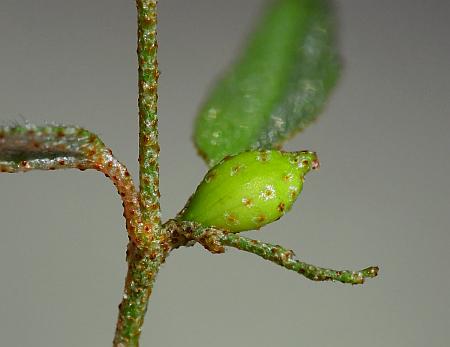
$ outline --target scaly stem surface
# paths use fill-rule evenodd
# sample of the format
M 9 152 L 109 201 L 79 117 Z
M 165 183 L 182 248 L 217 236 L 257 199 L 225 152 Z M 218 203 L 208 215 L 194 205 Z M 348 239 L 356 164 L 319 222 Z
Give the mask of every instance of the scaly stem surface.
M 139 346 L 139 339 L 154 281 L 159 269 L 169 252 L 167 233 L 160 227 L 159 182 L 159 152 L 157 120 L 157 89 L 158 75 L 156 29 L 157 20 L 156 11 L 157 1 L 143 0 L 136 0 L 138 23 L 138 40 L 137 44 L 138 66 L 138 81 L 139 95 L 138 99 L 139 113 L 139 153 L 140 175 L 140 208 L 144 224 L 145 233 L 139 243 L 129 242 L 127 254 L 128 270 L 122 302 L 119 306 L 119 313 L 113 345 L 117 347 L 124 347 Z
M 164 228 L 171 234 L 171 248 L 193 245 L 194 241 L 202 244 L 206 249 L 213 253 L 221 253 L 225 252 L 224 246 L 234 247 L 240 250 L 255 254 L 265 259 L 275 263 L 285 268 L 296 272 L 311 280 L 318 281 L 338 281 L 342 283 L 353 284 L 363 284 L 365 279 L 376 277 L 379 270 L 377 266 L 372 266 L 359 271 L 341 270 L 336 270 L 320 267 L 295 259 L 295 255 L 293 251 L 278 245 L 271 244 L 248 238 L 222 230 L 208 227 L 203 227 L 197 223 L 174 220 L 170 220 L 164 224 Z
M 119 306 L 119 314 L 113 346 L 116 347 L 132 347 L 139 346 L 139 340 L 150 295 L 152 291 L 154 281 L 161 265 L 164 261 L 168 253 L 162 245 L 158 242 L 154 242 L 149 249 L 144 250 L 140 249 L 130 241 L 127 252 L 128 270 L 123 298 L 122 302 Z
M 372 266 L 359 271 L 341 270 L 336 270 L 325 268 L 315 266 L 296 259 L 293 251 L 278 245 L 274 245 L 251 239 L 235 234 L 224 234 L 220 239 L 220 243 L 225 246 L 229 246 L 258 255 L 267 260 L 271 261 L 288 269 L 296 272 L 311 280 L 318 281 L 338 281 L 344 283 L 356 285 L 357 284 L 363 284 L 366 278 L 372 278 L 377 276 L 379 270 L 377 266 Z
M 138 60 L 138 81 L 139 95 L 138 99 L 139 113 L 139 153 L 140 175 L 140 193 L 142 213 L 144 221 L 148 221 L 153 227 L 153 231 L 157 232 L 160 224 L 159 185 L 159 164 L 158 159 L 159 155 L 158 132 L 157 124 L 158 120 L 157 115 L 157 85 L 159 74 L 157 59 L 157 46 L 156 34 L 157 16 L 156 12 L 157 0 L 137 0 L 138 32 L 137 50 Z

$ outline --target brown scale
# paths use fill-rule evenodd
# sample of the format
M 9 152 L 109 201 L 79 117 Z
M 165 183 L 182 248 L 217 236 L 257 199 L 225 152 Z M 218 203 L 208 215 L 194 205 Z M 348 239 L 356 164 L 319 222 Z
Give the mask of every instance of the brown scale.
M 266 220 L 266 216 L 263 214 L 262 214 L 257 217 L 255 217 L 255 221 L 257 224 L 261 224 Z
M 242 202 L 244 205 L 245 206 L 249 208 L 253 206 L 253 200 L 249 198 L 244 198 L 243 197 Z
M 225 218 L 226 218 L 227 222 L 231 224 L 235 224 L 239 222 L 238 218 L 233 214 L 229 213 L 231 214 L 227 214 Z

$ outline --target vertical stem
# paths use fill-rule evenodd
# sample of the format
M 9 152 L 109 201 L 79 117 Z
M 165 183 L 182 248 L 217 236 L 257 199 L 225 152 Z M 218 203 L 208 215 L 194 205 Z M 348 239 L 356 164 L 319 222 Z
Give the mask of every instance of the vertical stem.
M 139 152 L 140 174 L 140 195 L 143 220 L 153 226 L 152 230 L 159 229 L 160 224 L 159 185 L 159 164 L 158 159 L 159 155 L 157 105 L 157 84 L 159 75 L 157 59 L 157 50 L 158 46 L 156 36 L 157 14 L 156 15 L 157 0 L 136 0 L 138 23 L 138 32 L 137 51 L 139 68 L 138 71 L 138 78 L 139 96 L 138 100 L 139 114 Z
M 153 248 L 145 250 L 140 249 L 133 243 L 129 242 L 127 253 L 128 268 L 123 299 L 119 307 L 119 315 L 113 345 L 115 347 L 135 347 L 139 346 L 139 340 L 142 326 L 147 309 L 148 303 L 156 276 L 161 265 L 168 254 L 157 243 L 153 244 Z
M 122 302 L 119 306 L 119 314 L 113 346 L 118 347 L 134 347 L 139 346 L 139 339 L 154 281 L 161 265 L 167 256 L 170 249 L 167 234 L 161 229 L 159 197 L 159 156 L 157 106 L 157 85 L 159 74 L 157 60 L 157 48 L 156 31 L 157 17 L 156 12 L 157 0 L 136 0 L 138 23 L 138 39 L 137 44 L 138 66 L 138 81 L 139 95 L 138 99 L 139 115 L 139 153 L 140 175 L 140 208 L 146 234 L 141 235 L 141 242 L 129 242 L 127 254 L 128 270 Z

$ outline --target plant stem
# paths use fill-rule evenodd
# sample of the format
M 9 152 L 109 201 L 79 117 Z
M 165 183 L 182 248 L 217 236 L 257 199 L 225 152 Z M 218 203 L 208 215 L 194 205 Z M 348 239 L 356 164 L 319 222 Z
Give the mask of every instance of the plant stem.
M 225 252 L 224 246 L 234 247 L 240 250 L 255 254 L 265 259 L 275 263 L 285 268 L 296 272 L 311 280 L 318 281 L 337 281 L 354 285 L 359 284 L 363 284 L 366 278 L 372 278 L 377 276 L 379 270 L 377 266 L 372 266 L 359 271 L 339 270 L 324 268 L 309 264 L 294 258 L 294 252 L 278 245 L 274 245 L 256 240 L 247 238 L 234 233 L 230 233 L 223 230 L 202 226 L 197 223 L 175 220 L 170 220 L 164 224 L 164 228 L 171 234 L 171 247 L 176 248 L 183 246 L 189 246 L 196 242 L 200 243 L 208 250 L 213 253 L 221 253 Z
M 140 175 L 140 190 L 141 208 L 144 222 L 148 222 L 153 226 L 152 230 L 157 232 L 160 224 L 159 185 L 159 164 L 158 160 L 160 148 L 158 143 L 157 92 L 157 85 L 159 74 L 157 59 L 157 50 L 158 46 L 156 36 L 157 14 L 156 15 L 157 0 L 136 0 L 138 27 L 137 53 L 138 57 L 138 81 L 139 95 L 138 99 L 139 115 L 139 153 Z
M 116 347 L 134 347 L 139 346 L 139 340 L 142 326 L 147 309 L 149 298 L 152 292 L 153 284 L 159 269 L 168 254 L 158 241 L 153 243 L 151 249 L 144 250 L 137 248 L 131 241 L 128 246 L 127 254 L 128 270 L 123 298 L 122 302 L 119 306 L 119 314 L 113 346 Z
M 145 232 L 137 243 L 129 242 L 127 253 L 128 270 L 122 302 L 119 306 L 119 313 L 113 347 L 132 347 L 139 346 L 139 339 L 154 281 L 161 265 L 165 260 L 170 250 L 168 234 L 161 228 L 159 197 L 159 158 L 157 103 L 157 86 L 159 74 L 157 59 L 157 48 L 156 31 L 157 17 L 156 10 L 157 0 L 136 0 L 138 29 L 137 51 L 138 59 L 138 83 L 139 95 L 138 99 L 139 117 L 140 209 Z
M 301 261 L 294 258 L 294 252 L 278 245 L 274 245 L 256 240 L 246 238 L 236 234 L 232 234 L 228 233 L 221 236 L 220 241 L 221 245 L 229 246 L 258 255 L 267 260 L 271 261 L 288 269 L 296 272 L 311 280 L 318 281 L 338 281 L 344 283 L 356 285 L 357 284 L 363 284 L 366 278 L 372 278 L 377 276 L 379 269 L 375 265 L 359 271 L 340 270 L 336 270 L 318 267 Z

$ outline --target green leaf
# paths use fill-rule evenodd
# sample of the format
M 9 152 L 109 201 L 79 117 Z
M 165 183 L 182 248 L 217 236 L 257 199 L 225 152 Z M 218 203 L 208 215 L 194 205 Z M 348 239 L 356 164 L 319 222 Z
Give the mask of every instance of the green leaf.
M 201 110 L 196 121 L 194 138 L 199 151 L 211 167 L 227 155 L 233 155 L 246 150 L 267 149 L 280 147 L 281 143 L 315 119 L 337 79 L 339 71 L 339 64 L 332 37 L 333 24 L 330 7 L 326 0 L 278 0 L 268 11 L 250 40 L 248 47 L 238 61 L 218 83 Z
M 51 125 L 40 127 L 28 124 L 23 126 L 19 125 L 10 127 L 0 127 L 0 172 L 23 172 L 33 170 L 43 170 L 62 169 L 78 167 L 83 168 L 87 168 L 93 160 L 88 159 L 88 154 L 85 149 L 93 142 L 100 142 L 96 136 L 85 129 L 74 127 Z
M 0 173 L 11 173 L 26 172 L 34 170 L 79 169 L 83 171 L 89 169 L 100 171 L 115 185 L 123 203 L 127 229 L 130 237 L 139 248 L 144 243 L 149 233 L 142 221 L 139 196 L 136 190 L 130 174 L 125 166 L 114 157 L 111 150 L 93 133 L 80 127 L 56 125 L 38 126 L 29 124 L 25 125 L 18 125 L 10 127 L 0 126 Z
M 95 168 L 99 161 L 99 155 L 103 154 L 107 149 L 100 139 L 94 134 L 82 128 L 56 125 L 38 126 L 28 124 L 23 126 L 18 125 L 11 127 L 0 127 L 0 172 L 24 172 L 32 170 L 48 170 L 74 168 L 84 169 Z

